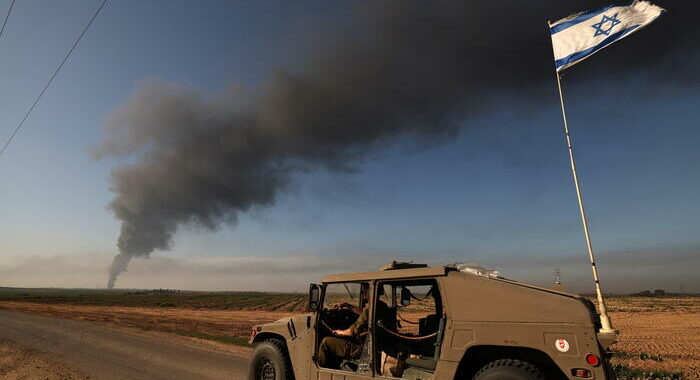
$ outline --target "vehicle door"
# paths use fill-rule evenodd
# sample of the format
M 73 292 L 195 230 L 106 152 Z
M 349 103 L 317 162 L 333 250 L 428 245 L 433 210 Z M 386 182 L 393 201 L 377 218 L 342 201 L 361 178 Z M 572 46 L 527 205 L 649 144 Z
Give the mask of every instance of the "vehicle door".
M 368 338 L 371 334 L 365 334 L 359 337 L 341 337 L 334 335 L 334 330 L 345 330 L 354 324 L 369 303 L 370 286 L 369 282 L 347 282 L 343 283 L 331 283 L 325 284 L 321 306 L 317 314 L 316 333 L 317 338 L 315 346 L 310 378 L 321 380 L 364 380 L 374 378 L 369 361 L 369 345 Z M 334 350 L 340 347 L 350 347 L 353 353 L 360 352 L 358 357 L 345 357 L 338 351 L 332 352 L 333 359 L 328 359 L 328 349 L 331 345 Z M 319 362 L 322 357 L 327 358 L 325 366 Z M 371 313 L 369 308 L 364 312 L 368 313 L 368 324 Z M 322 345 L 325 345 L 326 352 L 322 353 Z M 341 346 L 349 342 L 351 346 Z
M 408 280 L 395 280 L 378 282 L 375 293 L 374 318 L 375 333 L 373 349 L 378 377 L 399 377 L 424 379 L 432 377 L 436 370 L 439 359 L 445 321 L 438 284 L 434 279 L 412 279 Z

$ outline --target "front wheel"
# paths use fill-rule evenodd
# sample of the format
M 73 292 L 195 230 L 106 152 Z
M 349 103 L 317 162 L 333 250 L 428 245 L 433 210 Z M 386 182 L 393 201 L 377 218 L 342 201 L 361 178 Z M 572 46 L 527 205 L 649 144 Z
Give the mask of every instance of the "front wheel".
M 492 362 L 481 368 L 473 378 L 473 380 L 544 380 L 545 378 L 539 368 L 529 363 L 523 361 L 512 359 L 500 359 Z
M 283 342 L 276 340 L 268 340 L 256 344 L 250 362 L 248 380 L 293 380 L 293 374 L 286 351 L 285 347 Z

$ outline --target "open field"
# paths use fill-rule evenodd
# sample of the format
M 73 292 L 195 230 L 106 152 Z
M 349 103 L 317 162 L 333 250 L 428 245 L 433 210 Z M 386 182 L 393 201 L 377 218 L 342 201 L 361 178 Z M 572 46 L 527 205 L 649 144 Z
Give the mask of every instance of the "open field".
M 38 303 L 104 306 L 170 307 L 177 307 L 191 309 L 241 310 L 296 311 L 303 310 L 306 302 L 306 294 L 252 292 L 207 292 L 181 291 L 160 289 L 154 290 L 122 290 L 86 289 L 56 289 L 52 288 L 40 289 L 10 288 L 0 287 L 0 301 L 22 301 Z
M 303 310 L 306 299 L 306 295 L 256 293 L 252 292 L 234 293 L 169 292 L 165 291 L 139 292 L 94 290 L 28 289 L 14 289 L 0 288 L 0 308 L 51 315 L 63 318 L 99 322 L 114 325 L 161 331 L 225 342 L 241 344 L 245 342 L 251 325 L 272 321 Z M 700 379 L 700 297 L 609 297 L 607 302 L 615 328 L 620 329 L 620 340 L 611 348 L 616 352 L 612 363 L 650 371 L 682 372 L 685 379 Z
M 619 341 L 610 348 L 617 352 L 612 363 L 620 363 L 630 367 L 650 370 L 681 371 L 686 379 L 700 379 L 700 297 L 609 297 L 606 302 L 609 308 L 614 327 L 620 331 Z
M 0 288 L 0 309 L 5 309 L 39 313 L 62 318 L 100 322 L 114 325 L 169 332 L 231 343 L 245 344 L 252 324 L 270 322 L 299 311 L 305 307 L 306 295 L 278 293 L 244 292 L 182 292 L 162 290 L 149 291 L 60 289 L 24 289 Z

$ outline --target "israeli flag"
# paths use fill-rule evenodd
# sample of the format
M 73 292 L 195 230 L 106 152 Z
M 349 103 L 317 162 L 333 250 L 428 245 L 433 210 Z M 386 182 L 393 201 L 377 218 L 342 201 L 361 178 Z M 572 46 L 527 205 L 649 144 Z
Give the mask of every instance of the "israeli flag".
M 646 1 L 635 1 L 629 5 L 621 6 L 612 5 L 591 11 L 578 13 L 549 24 L 554 53 L 555 67 L 558 72 L 581 61 L 607 46 L 644 27 L 660 16 L 665 10 Z

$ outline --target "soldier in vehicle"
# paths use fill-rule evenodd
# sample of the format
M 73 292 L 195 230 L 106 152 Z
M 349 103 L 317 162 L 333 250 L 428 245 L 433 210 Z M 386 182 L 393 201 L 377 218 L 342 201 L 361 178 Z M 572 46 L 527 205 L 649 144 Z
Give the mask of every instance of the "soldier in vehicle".
M 334 305 L 334 308 L 346 308 L 359 315 L 358 319 L 349 327 L 343 330 L 332 330 L 333 336 L 324 337 L 319 347 L 318 363 L 321 367 L 330 368 L 338 368 L 342 360 L 349 360 L 358 359 L 361 354 L 363 345 L 368 329 L 369 317 L 368 284 L 362 284 L 361 293 L 361 300 L 364 300 L 365 304 L 363 308 L 352 305 L 346 303 Z M 388 314 L 388 305 L 379 299 L 376 304 L 377 308 L 376 311 L 378 320 L 382 320 L 384 316 Z M 383 290 L 380 286 L 379 291 L 379 296 L 383 295 Z
M 249 368 L 249 380 L 275 379 L 280 380 L 342 377 L 363 378 L 389 376 L 396 378 L 445 380 L 462 379 L 486 380 L 491 379 L 532 380 L 575 378 L 604 380 L 615 378 L 608 361 L 608 348 L 617 338 L 617 333 L 605 331 L 592 301 L 580 296 L 505 279 L 472 265 L 455 265 L 435 267 L 411 264 L 393 265 L 376 272 L 346 273 L 325 276 L 321 285 L 311 284 L 309 294 L 309 312 L 252 327 L 250 342 L 255 346 Z M 388 315 L 379 323 L 381 303 L 370 296 L 372 312 L 361 319 L 349 307 L 333 311 L 333 303 L 345 297 L 342 291 L 343 286 L 354 303 L 364 312 L 366 297 L 358 302 L 357 293 L 362 293 L 362 285 L 372 282 L 385 289 L 390 296 Z M 418 320 L 418 326 L 399 326 L 400 311 L 415 320 L 417 308 L 426 315 Z M 359 373 L 338 376 L 332 366 L 344 358 L 356 358 L 342 368 Z M 354 335 L 355 339 L 341 338 L 342 332 L 331 334 L 331 330 L 348 327 L 356 318 L 361 320 L 344 335 Z M 417 290 L 417 307 L 409 308 L 411 295 L 407 288 Z M 514 331 L 520 338 L 517 346 L 512 344 Z M 362 331 L 372 331 L 371 344 L 369 337 L 362 337 Z M 426 303 L 435 305 L 423 311 Z M 427 286 L 433 289 L 423 296 Z M 313 354 L 315 363 L 308 366 Z M 390 356 L 396 359 L 395 364 L 388 360 Z M 449 309 L 443 307 L 449 299 Z M 401 367 L 401 352 L 405 358 Z M 434 300 L 425 300 L 429 294 Z

